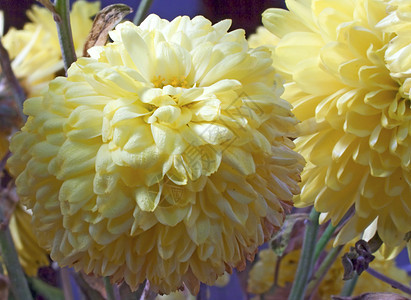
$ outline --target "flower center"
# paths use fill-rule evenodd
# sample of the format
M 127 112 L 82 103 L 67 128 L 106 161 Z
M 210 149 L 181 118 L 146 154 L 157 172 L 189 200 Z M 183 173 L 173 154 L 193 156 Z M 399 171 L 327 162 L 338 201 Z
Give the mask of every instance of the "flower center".
M 162 88 L 165 86 L 170 85 L 174 87 L 177 87 L 187 88 L 191 87 L 189 86 L 185 76 L 177 77 L 175 76 L 173 77 L 169 80 L 168 81 L 163 77 L 159 75 L 160 76 L 154 76 L 152 80 L 153 85 L 154 83 L 155 88 Z

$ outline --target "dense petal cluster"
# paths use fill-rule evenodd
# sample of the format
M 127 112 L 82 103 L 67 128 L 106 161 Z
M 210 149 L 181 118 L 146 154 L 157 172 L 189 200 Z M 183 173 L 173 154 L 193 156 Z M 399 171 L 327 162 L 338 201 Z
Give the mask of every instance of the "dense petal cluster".
M 283 89 L 273 69 L 269 51 L 265 48 L 249 49 L 243 30 L 228 32 L 231 22 L 227 20 L 214 25 L 202 17 L 179 17 L 170 22 L 151 15 L 138 27 L 129 22 L 121 23 L 109 34 L 114 43 L 89 49 L 90 58 L 81 58 L 70 67 L 67 78 L 60 77 L 51 82 L 47 91 L 40 96 L 25 101 L 25 113 L 30 117 L 21 132 L 14 136 L 11 143 L 13 155 L 9 161 L 10 170 L 16 177 L 17 190 L 23 202 L 33 210 L 33 221 L 41 244 L 51 251 L 51 257 L 62 265 L 67 265 L 98 275 L 110 276 L 114 282 L 125 280 L 133 289 L 147 277 L 154 290 L 167 293 L 185 285 L 195 294 L 201 281 L 211 285 L 226 270 L 244 267 L 247 258 L 252 259 L 257 249 L 283 223 L 284 209 L 299 192 L 298 180 L 304 161 L 301 156 L 292 150 L 295 144 L 287 137 L 294 136 L 296 122 L 290 104 L 280 98 Z
M 12 65 L 13 70 L 28 95 L 33 96 L 38 95 L 43 88 L 46 87 L 49 81 L 55 78 L 56 74 L 63 69 L 63 64 L 56 26 L 51 12 L 45 8 L 35 5 L 26 13 L 31 22 L 25 24 L 22 30 L 11 28 L 2 39 L 4 46 L 13 60 Z M 92 17 L 99 11 L 100 3 L 96 2 L 90 3 L 83 0 L 74 2 L 70 15 L 73 39 L 74 44 L 77 56 L 81 56 L 85 42 L 92 25 Z
M 272 249 L 267 249 L 259 252 L 258 260 L 253 266 L 249 274 L 248 289 L 255 294 L 260 294 L 268 292 L 274 283 L 274 278 L 275 268 L 278 258 Z M 340 295 L 345 282 L 343 279 L 344 269 L 341 260 L 336 260 L 331 266 L 318 288 L 314 299 L 331 299 L 333 295 Z M 280 262 L 277 281 L 280 288 L 290 288 L 295 276 L 301 252 L 300 250 L 294 250 L 282 257 Z M 374 277 L 367 272 L 363 272 L 359 278 L 352 295 L 358 295 L 368 292 L 383 292 L 402 293 L 390 285 Z M 395 260 L 386 260 L 378 257 L 369 265 L 376 270 L 403 284 L 407 285 L 410 279 L 406 272 L 396 267 Z M 343 251 L 349 251 L 348 244 Z
M 293 104 L 296 117 L 303 121 L 300 128 L 301 137 L 296 140 L 297 148 L 307 160 L 307 166 L 302 176 L 302 193 L 295 205 L 302 206 L 314 204 L 324 220 L 331 219 L 335 225 L 351 207 L 355 205 L 355 214 L 340 232 L 337 242 L 347 242 L 373 224 L 388 248 L 404 245 L 404 235 L 411 230 L 411 113 L 407 66 L 409 59 L 404 50 L 410 45 L 398 44 L 402 36 L 381 29 L 379 22 L 392 23 L 387 17 L 387 2 L 372 0 L 329 1 L 325 0 L 288 0 L 286 5 L 290 10 L 269 9 L 263 15 L 263 21 L 266 27 L 280 39 L 274 50 L 274 66 L 287 77 L 284 98 Z

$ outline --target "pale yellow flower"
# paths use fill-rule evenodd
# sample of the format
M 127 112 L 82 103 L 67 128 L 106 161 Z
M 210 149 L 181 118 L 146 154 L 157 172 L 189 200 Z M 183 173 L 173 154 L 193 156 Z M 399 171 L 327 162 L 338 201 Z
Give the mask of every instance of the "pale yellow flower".
M 277 256 L 272 249 L 264 249 L 259 252 L 258 256 L 259 260 L 253 265 L 249 273 L 248 282 L 248 292 L 256 294 L 261 294 L 266 292 L 270 289 L 274 282 L 274 277 L 277 260 Z
M 40 247 L 35 236 L 31 222 L 31 214 L 24 209 L 21 205 L 17 205 L 10 219 L 9 228 L 10 226 L 10 232 L 19 257 L 20 262 L 25 272 L 29 276 L 37 276 L 37 272 L 40 267 L 49 265 L 48 253 Z
M 253 266 L 249 274 L 248 288 L 252 293 L 259 294 L 268 292 L 274 283 L 274 276 L 277 257 L 272 249 L 268 249 L 260 252 L 258 260 Z M 331 299 L 331 295 L 339 295 L 344 285 L 343 277 L 344 269 L 341 260 L 337 259 L 332 265 L 319 286 L 315 299 Z M 294 250 L 284 256 L 281 260 L 278 275 L 278 283 L 279 287 L 291 286 L 292 282 L 294 281 L 301 252 L 300 250 Z M 382 292 L 401 293 L 401 292 L 366 272 L 364 272 L 360 275 L 352 295 L 358 295 L 369 292 Z M 370 265 L 375 270 L 403 284 L 408 285 L 410 278 L 404 270 L 397 268 L 394 260 L 386 260 L 381 257 L 377 257 Z M 343 248 L 343 252 L 349 251 L 349 245 Z
M 274 48 L 274 45 L 278 44 L 279 38 L 274 35 L 264 27 L 262 26 L 261 26 L 257 28 L 256 33 L 252 34 L 248 39 L 248 44 L 249 42 L 250 47 L 255 48 L 262 46 L 269 48 L 272 52 Z
M 269 49 L 272 54 L 272 59 L 274 59 L 273 55 L 275 46 L 278 42 L 279 38 L 274 35 L 264 27 L 263 26 L 259 26 L 256 31 L 256 33 L 252 34 L 248 39 L 248 43 L 251 48 L 256 48 L 262 46 L 263 46 Z M 276 70 L 282 77 L 284 75 L 282 74 Z
M 275 51 L 275 48 L 280 39 L 264 27 L 262 26 L 261 26 L 257 28 L 256 33 L 252 34 L 248 39 L 249 46 L 253 48 L 256 48 L 262 46 L 266 47 L 270 50 L 272 59 L 274 60 L 276 59 L 274 55 Z M 289 75 L 286 73 L 281 72 L 279 69 L 276 69 L 277 74 L 278 74 L 283 78 L 283 82 L 284 84 L 284 79 L 288 79 Z
M 184 291 L 176 291 L 178 292 L 173 292 L 168 295 L 157 295 L 155 299 L 156 300 L 195 300 L 196 298 L 196 297 L 191 295 L 191 294 Z
M 295 201 L 297 206 L 305 206 L 313 204 L 318 211 L 323 212 L 322 220 L 331 219 L 334 225 L 338 223 L 351 206 L 355 205 L 355 214 L 339 234 L 336 243 L 344 243 L 357 236 L 373 223 L 385 244 L 386 254 L 396 247 L 403 247 L 405 234 L 411 230 L 411 173 L 410 169 L 411 153 L 411 114 L 409 92 L 405 81 L 392 72 L 386 50 L 395 39 L 395 34 L 383 32 L 377 23 L 387 16 L 387 3 L 375 0 L 328 1 L 324 0 L 288 0 L 286 5 L 290 10 L 270 9 L 263 14 L 263 24 L 280 39 L 274 50 L 274 66 L 287 76 L 284 98 L 293 104 L 296 117 L 303 121 L 300 128 L 301 137 L 296 140 L 296 145 L 308 162 L 302 177 L 302 188 L 301 197 Z M 407 63 L 406 59 L 397 60 L 396 64 Z
M 111 277 L 116 283 L 125 280 L 134 290 L 146 277 L 154 290 L 168 294 L 185 285 L 195 294 L 198 290 L 200 281 L 210 285 L 221 275 L 233 267 L 244 268 L 247 258 L 252 259 L 256 250 L 283 223 L 284 209 L 299 192 L 298 182 L 303 163 L 302 157 L 291 149 L 295 146 L 288 137 L 294 135 L 296 121 L 287 102 L 281 99 L 282 87 L 273 69 L 269 51 L 265 48 L 249 49 L 243 30 L 227 31 L 231 23 L 229 19 L 213 25 L 204 17 L 178 17 L 170 23 L 152 14 L 138 27 L 127 21 L 119 25 L 109 34 L 114 43 L 90 49 L 91 58 L 81 58 L 69 68 L 67 78 L 60 77 L 52 81 L 44 95 L 25 101 L 25 112 L 29 117 L 27 123 L 11 142 L 12 157 L 9 162 L 22 201 L 33 210 L 33 220 L 41 245 L 51 250 L 51 257 L 63 266 L 67 265 L 86 272 Z
M 229 273 L 225 272 L 221 277 L 220 275 L 216 281 L 215 280 L 214 286 L 221 287 L 223 287 L 227 285 L 230 281 L 231 277 Z
M 43 88 L 47 86 L 48 82 L 56 77 L 56 73 L 63 71 L 63 64 L 56 26 L 52 13 L 45 8 L 34 5 L 27 14 L 31 22 L 25 24 L 22 30 L 11 28 L 2 39 L 4 46 L 8 51 L 11 59 L 13 59 L 12 64 L 13 70 L 29 97 L 38 95 Z M 100 6 L 99 2 L 90 3 L 82 0 L 74 2 L 70 15 L 74 45 L 78 56 L 82 55 L 85 42 L 92 25 L 92 18 L 98 11 Z
M 36 276 L 38 268 L 49 264 L 49 260 L 46 251 L 41 248 L 36 241 L 35 235 L 30 224 L 31 216 L 22 206 L 18 205 L 14 208 L 14 202 L 9 224 L 10 232 L 16 248 L 20 262 L 26 274 L 30 276 Z M 17 110 L 11 89 L 0 68 L 0 102 L 1 106 L 0 127 L 0 160 L 3 160 L 9 149 L 9 137 L 14 128 L 22 124 L 18 116 Z M 0 37 L 2 36 L 4 20 L 2 11 L 0 11 Z M 3 213 L 6 214 L 5 207 L 5 199 L 2 199 Z M 2 169 L 1 171 L 1 177 L 5 177 Z M 8 179 L 3 179 L 3 181 Z

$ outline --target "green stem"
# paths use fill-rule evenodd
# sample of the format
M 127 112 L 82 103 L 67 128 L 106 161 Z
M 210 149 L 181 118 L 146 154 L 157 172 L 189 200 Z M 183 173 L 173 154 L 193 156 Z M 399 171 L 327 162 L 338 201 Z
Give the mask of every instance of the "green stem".
M 293 283 L 290 294 L 288 300 L 303 300 L 307 286 L 308 278 L 311 273 L 314 263 L 314 252 L 318 229 L 319 226 L 318 221 L 320 213 L 316 212 L 313 206 L 310 214 L 308 223 L 306 227 L 302 250 L 297 271 L 297 275 Z
M 153 1 L 154 0 L 142 0 L 140 4 L 133 20 L 133 23 L 137 25 L 141 25 L 140 24 L 146 16 L 151 5 Z
M 13 295 L 16 300 L 29 300 L 33 299 L 27 282 L 19 261 L 15 247 L 10 233 L 8 225 L 6 222 L 1 205 L 0 206 L 0 246 L 4 264 L 6 265 L 6 267 L 10 281 L 11 289 Z
M 104 283 L 107 296 L 106 299 L 109 300 L 115 300 L 114 290 L 109 278 L 107 276 L 103 278 Z
M 308 284 L 307 290 L 312 294 L 318 287 L 332 265 L 336 260 L 344 245 L 340 245 L 334 248 L 333 248 L 329 251 L 327 255 L 321 263 L 313 277 L 312 281 Z
M 337 226 L 333 226 L 330 222 L 318 241 L 316 246 L 315 248 L 314 257 L 314 261 L 317 261 L 321 253 L 324 249 L 327 244 L 331 238 L 336 229 L 338 225 Z
M 345 282 L 341 292 L 340 295 L 344 297 L 350 297 L 354 290 L 359 277 L 359 276 L 355 271 L 353 278 Z
M 65 0 L 55 0 L 54 5 L 59 17 L 55 17 L 59 39 L 65 69 L 66 73 L 72 63 L 76 61 L 76 55 L 72 35 L 70 23 L 69 10 L 69 1 Z

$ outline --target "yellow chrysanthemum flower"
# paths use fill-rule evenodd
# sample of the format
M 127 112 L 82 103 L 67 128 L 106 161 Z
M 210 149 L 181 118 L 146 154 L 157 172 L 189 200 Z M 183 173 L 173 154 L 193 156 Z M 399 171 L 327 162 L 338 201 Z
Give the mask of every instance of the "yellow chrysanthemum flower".
M 56 77 L 56 73 L 63 70 L 63 64 L 56 26 L 51 12 L 45 8 L 34 5 L 27 14 L 31 22 L 26 24 L 22 30 L 11 28 L 2 39 L 4 46 L 8 51 L 11 59 L 13 59 L 12 66 L 13 70 L 29 97 L 38 95 L 42 89 L 46 87 L 49 81 Z M 85 42 L 92 25 L 92 18 L 99 10 L 100 6 L 99 2 L 90 3 L 86 1 L 80 0 L 73 3 L 70 15 L 74 46 L 75 46 L 77 56 L 81 56 Z
M 248 292 L 256 294 L 261 294 L 266 292 L 270 289 L 274 282 L 274 276 L 277 259 L 276 255 L 272 249 L 264 249 L 259 252 L 258 256 L 259 260 L 253 265 L 249 273 L 248 282 Z
M 223 275 L 218 277 L 214 284 L 214 286 L 220 287 L 224 287 L 225 286 L 230 282 L 231 276 L 229 273 L 225 272 Z
M 284 98 L 293 104 L 296 117 L 301 120 L 301 137 L 296 140 L 297 148 L 309 162 L 302 176 L 302 190 L 300 198 L 296 202 L 297 207 L 314 204 L 318 211 L 323 212 L 322 220 L 331 219 L 334 225 L 338 223 L 351 206 L 355 205 L 355 213 L 339 234 L 336 243 L 344 243 L 360 234 L 368 227 L 375 225 L 387 249 L 404 246 L 404 235 L 411 230 L 411 172 L 410 168 L 411 154 L 411 111 L 408 85 L 394 73 L 389 64 L 388 50 L 396 34 L 383 32 L 377 23 L 387 16 L 387 3 L 375 0 L 330 1 L 326 0 L 288 0 L 286 5 L 290 10 L 270 9 L 263 14 L 263 24 L 280 39 L 274 50 L 274 66 L 287 77 Z M 399 65 L 407 59 L 394 62 Z
M 248 287 L 249 291 L 256 294 L 260 294 L 268 292 L 274 283 L 274 276 L 277 257 L 272 249 L 267 249 L 260 252 L 258 260 L 253 266 L 249 274 Z M 331 299 L 331 296 L 340 294 L 345 282 L 343 280 L 344 269 L 341 260 L 337 260 L 332 265 L 319 286 L 315 299 Z M 279 287 L 284 287 L 288 284 L 291 285 L 294 279 L 300 257 L 301 250 L 294 250 L 284 256 L 281 260 L 278 272 L 278 283 Z M 369 292 L 383 292 L 402 293 L 389 285 L 366 272 L 364 272 L 360 275 L 352 295 L 358 295 Z M 369 266 L 397 281 L 407 285 L 410 280 L 410 278 L 404 270 L 397 268 L 394 260 L 387 260 L 377 257 Z M 343 251 L 349 251 L 348 244 Z
M 37 276 L 37 272 L 40 267 L 49 265 L 48 253 L 40 247 L 35 236 L 31 223 L 31 216 L 21 205 L 17 205 L 10 219 L 9 227 L 19 258 L 21 264 L 25 272 L 29 276 Z
M 109 34 L 114 43 L 90 49 L 91 58 L 81 58 L 69 68 L 68 77 L 53 79 L 44 95 L 25 101 L 25 113 L 30 117 L 21 132 L 15 135 L 11 143 L 12 156 L 9 162 L 22 201 L 33 210 L 33 221 L 41 244 L 51 251 L 51 257 L 63 266 L 67 265 L 98 275 L 110 276 L 115 283 L 124 280 L 134 289 L 146 277 L 154 289 L 166 294 L 185 285 L 195 294 L 201 281 L 212 285 L 217 277 L 233 267 L 243 268 L 247 258 L 251 259 L 259 245 L 281 226 L 284 216 L 283 206 L 291 203 L 293 195 L 299 193 L 298 181 L 303 162 L 302 157 L 291 149 L 295 146 L 287 136 L 293 136 L 297 122 L 290 110 L 291 106 L 280 98 L 282 87 L 273 69 L 269 51 L 265 48 L 249 49 L 242 29 L 226 33 L 231 23 L 229 19 L 213 25 L 203 17 L 178 17 L 170 23 L 152 14 L 138 27 L 127 21 L 119 25 Z
M 271 50 L 273 53 L 274 45 L 278 44 L 279 38 L 274 35 L 264 27 L 262 26 L 261 26 L 257 28 L 256 33 L 252 34 L 248 39 L 249 46 L 253 48 L 256 48 L 261 46 L 265 46 Z
M 48 254 L 38 244 L 33 229 L 30 224 L 31 218 L 30 214 L 21 206 L 17 204 L 16 208 L 13 207 L 13 212 L 10 218 L 9 227 L 19 258 L 21 264 L 26 274 L 30 276 L 36 276 L 38 268 L 49 264 Z M 1 161 L 8 152 L 9 144 L 9 137 L 14 128 L 21 126 L 21 121 L 18 114 L 15 102 L 13 98 L 13 94 L 8 83 L 5 78 L 0 67 L 0 103 L 1 107 L 0 120 L 0 159 Z M 3 34 L 3 25 L 4 21 L 2 11 L 0 11 L 0 39 Z M 6 176 L 2 173 L 1 176 L 3 185 Z M 3 211 L 4 209 L 4 198 L 3 200 Z
M 155 299 L 156 300 L 194 300 L 197 298 L 189 293 L 186 293 L 182 291 L 178 291 L 176 292 L 171 293 L 168 295 L 157 295 Z

